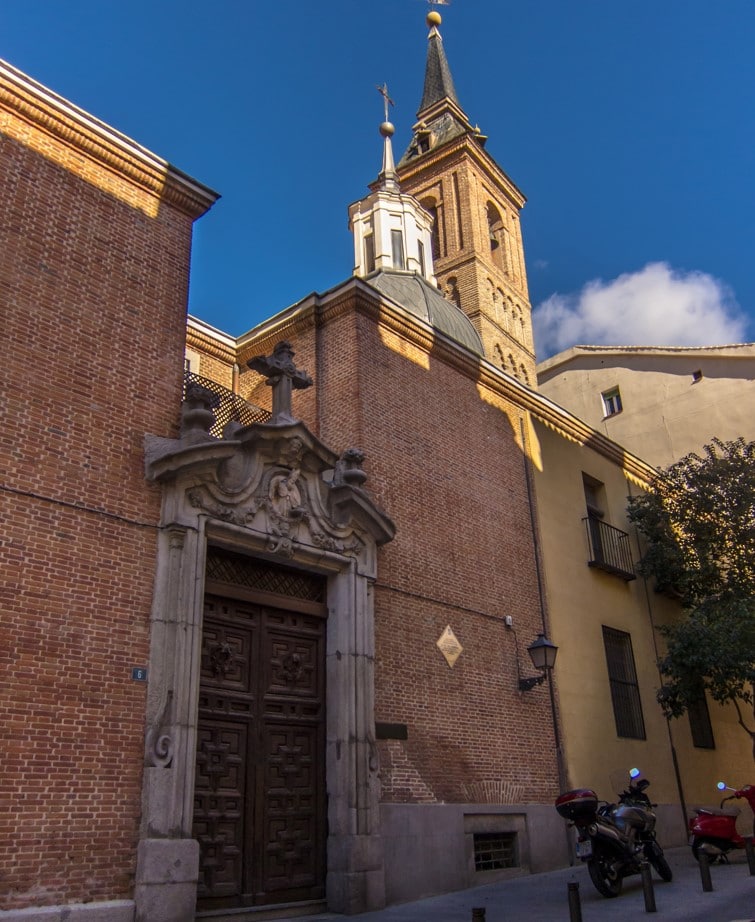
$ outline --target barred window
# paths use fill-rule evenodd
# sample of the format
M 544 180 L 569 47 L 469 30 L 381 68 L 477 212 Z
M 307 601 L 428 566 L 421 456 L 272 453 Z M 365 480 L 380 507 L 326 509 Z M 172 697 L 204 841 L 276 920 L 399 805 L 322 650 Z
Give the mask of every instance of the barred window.
M 603 626 L 603 635 L 617 735 L 626 738 L 642 739 L 646 738 L 640 695 L 630 635 L 628 633 Z
M 699 696 L 688 708 L 688 714 L 693 744 L 696 748 L 715 749 L 715 742 L 708 707 L 704 691 L 702 689 Z
M 508 832 L 498 833 L 475 833 L 473 837 L 474 845 L 475 871 L 498 870 L 519 867 L 519 862 L 516 833 Z

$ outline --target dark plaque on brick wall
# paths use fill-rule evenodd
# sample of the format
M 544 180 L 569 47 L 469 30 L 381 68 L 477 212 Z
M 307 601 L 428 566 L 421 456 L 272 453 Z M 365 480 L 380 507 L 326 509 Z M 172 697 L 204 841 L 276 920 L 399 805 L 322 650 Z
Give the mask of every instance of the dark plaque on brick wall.
M 406 724 L 398 723 L 376 722 L 375 727 L 375 731 L 376 739 L 381 740 L 408 740 L 408 728 Z

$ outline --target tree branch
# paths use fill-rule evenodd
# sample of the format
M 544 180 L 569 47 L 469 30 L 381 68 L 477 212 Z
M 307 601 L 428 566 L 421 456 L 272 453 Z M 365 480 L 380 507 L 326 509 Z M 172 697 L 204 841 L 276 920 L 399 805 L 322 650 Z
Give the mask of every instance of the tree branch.
M 744 721 L 738 700 L 736 697 L 732 697 L 731 700 L 736 710 L 739 724 L 753 739 L 755 746 L 755 731 L 749 728 Z

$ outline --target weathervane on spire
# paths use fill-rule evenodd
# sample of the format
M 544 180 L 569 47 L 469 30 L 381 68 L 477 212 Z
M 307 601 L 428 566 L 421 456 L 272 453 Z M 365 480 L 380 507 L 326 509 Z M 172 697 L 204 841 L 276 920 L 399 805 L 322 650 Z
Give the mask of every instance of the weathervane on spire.
M 389 122 L 389 114 L 388 105 L 395 106 L 395 104 L 388 94 L 387 84 L 384 82 L 383 86 L 376 85 L 376 88 L 383 98 L 384 104 L 385 122 Z

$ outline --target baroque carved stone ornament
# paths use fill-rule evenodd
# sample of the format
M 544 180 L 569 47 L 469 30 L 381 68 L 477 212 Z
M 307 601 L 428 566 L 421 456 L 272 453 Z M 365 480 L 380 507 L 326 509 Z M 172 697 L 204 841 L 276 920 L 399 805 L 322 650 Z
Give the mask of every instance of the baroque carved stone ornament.
M 299 469 L 295 469 L 289 472 L 277 474 L 270 479 L 269 495 L 270 501 L 275 512 L 280 518 L 298 518 L 303 514 L 301 494 L 297 482 L 301 473 Z
M 272 356 L 255 356 L 247 363 L 250 368 L 264 375 L 267 379 L 266 384 L 273 388 L 272 424 L 284 424 L 294 422 L 296 418 L 292 417 L 292 388 L 305 389 L 313 385 L 312 378 L 305 371 L 297 369 L 293 361 L 294 352 L 289 341 L 280 341 L 274 348 Z
M 361 468 L 365 457 L 364 452 L 356 448 L 349 448 L 342 453 L 336 465 L 334 480 L 334 485 L 347 484 L 353 486 L 362 486 L 367 478 L 366 472 Z
M 217 403 L 217 398 L 212 392 L 193 381 L 187 386 L 181 413 L 181 424 L 180 435 L 182 440 L 189 443 L 198 443 L 212 440 L 210 430 L 215 420 L 214 409 Z

